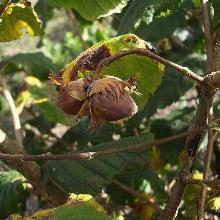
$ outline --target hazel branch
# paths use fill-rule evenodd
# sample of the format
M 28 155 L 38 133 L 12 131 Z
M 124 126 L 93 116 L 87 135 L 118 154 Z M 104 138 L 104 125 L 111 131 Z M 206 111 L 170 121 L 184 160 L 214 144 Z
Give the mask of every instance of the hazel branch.
M 189 136 L 188 134 L 186 144 L 185 150 L 186 148 L 185 162 L 184 166 L 179 174 L 176 182 L 172 189 L 172 193 L 168 201 L 166 206 L 159 219 L 160 220 L 173 220 L 176 216 L 178 212 L 179 207 L 187 185 L 183 178 L 188 177 L 187 173 L 189 173 L 193 161 L 196 156 L 198 147 L 201 139 L 203 137 L 204 129 L 200 134 L 196 134 L 192 132 L 189 132 Z M 197 110 L 192 124 L 189 129 L 189 131 L 193 131 L 197 129 L 198 127 L 202 127 L 206 126 L 211 107 L 215 92 L 215 88 L 209 85 L 207 78 L 201 83 L 199 88 L 201 93 Z M 207 58 L 206 67 L 206 71 L 209 72 L 213 71 L 214 65 L 214 51 L 211 31 L 210 18 L 208 12 L 208 0 L 201 0 L 201 6 L 203 21 L 204 31 L 206 46 L 206 52 Z M 213 85 L 213 83 L 210 84 Z
M 209 12 L 210 7 L 209 2 L 208 0 L 200 0 L 201 9 L 202 15 L 203 28 L 204 30 L 205 44 L 207 59 L 206 64 L 207 72 L 211 72 L 213 70 L 214 64 L 214 49 L 212 33 Z
M 137 55 L 149 57 L 153 59 L 166 66 L 169 66 L 175 69 L 180 72 L 184 75 L 197 82 L 198 83 L 202 83 L 203 81 L 203 77 L 198 75 L 192 71 L 188 68 L 177 64 L 164 58 L 163 58 L 147 49 L 143 49 L 139 48 L 140 49 L 136 49 L 126 50 L 119 53 L 110 57 L 103 59 L 98 65 L 95 73 L 95 77 L 100 75 L 102 68 L 109 65 L 113 62 L 116 61 L 125 56 L 135 54 Z
M 118 153 L 127 152 L 137 151 L 142 150 L 148 147 L 162 144 L 176 140 L 184 137 L 188 135 L 188 131 L 179 134 L 153 141 L 146 141 L 142 143 L 128 147 L 124 148 L 114 148 L 107 150 L 103 151 L 87 152 L 70 154 L 60 155 L 49 155 L 45 154 L 37 155 L 23 155 L 19 154 L 15 155 L 7 154 L 0 153 L 0 159 L 4 160 L 13 161 L 27 161 L 48 160 L 77 160 L 88 159 L 88 160 L 102 156 L 106 156 Z M 203 128 L 201 128 L 194 132 L 199 133 L 200 133 Z
M 208 179 L 204 179 L 200 180 L 196 179 L 190 179 L 186 180 L 186 183 L 189 184 L 195 184 L 203 186 L 205 185 L 212 188 L 220 188 L 220 179 L 216 179 L 212 180 Z
M 23 137 L 22 132 L 21 125 L 18 112 L 11 94 L 9 90 L 5 87 L 4 83 L 0 82 L 0 86 L 2 87 L 2 92 L 9 106 L 11 113 L 12 116 L 14 129 L 16 141 L 17 143 L 18 150 L 22 152 L 24 151 L 23 141 Z
M 215 52 L 211 27 L 210 16 L 209 17 L 210 4 L 208 0 L 200 0 L 201 10 L 202 14 L 203 26 L 205 41 L 206 54 L 207 58 L 206 63 L 206 70 L 208 73 L 215 70 L 216 66 L 215 60 L 214 56 Z M 204 160 L 204 164 L 203 179 L 208 179 L 209 177 L 209 172 L 212 154 L 213 152 L 213 145 L 215 137 L 213 136 L 213 132 L 210 128 L 208 131 L 208 142 L 207 149 Z M 200 220 L 204 220 L 205 218 L 205 204 L 207 192 L 207 188 L 206 186 L 202 186 L 200 194 L 200 197 L 198 207 L 198 217 Z M 206 113 L 206 117 L 202 120 L 206 120 L 210 121 L 212 117 L 212 107 L 213 99 L 215 92 L 212 88 L 213 92 L 212 93 L 206 101 L 206 106 L 204 105 L 207 109 Z M 216 82 L 216 80 L 213 81 Z
M 207 180 L 209 177 L 210 170 L 210 166 L 213 150 L 213 148 L 215 137 L 214 133 L 213 135 L 213 130 L 209 129 L 208 132 L 208 138 L 207 151 L 204 160 L 204 167 L 203 176 L 203 180 Z M 207 192 L 207 187 L 206 185 L 202 185 L 198 207 L 198 211 L 199 219 L 205 219 L 205 204 Z

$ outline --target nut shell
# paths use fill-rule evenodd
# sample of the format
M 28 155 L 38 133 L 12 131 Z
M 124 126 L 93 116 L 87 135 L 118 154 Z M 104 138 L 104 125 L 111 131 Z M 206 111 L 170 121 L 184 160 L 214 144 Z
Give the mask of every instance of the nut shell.
M 90 100 L 90 108 L 91 126 L 94 130 L 96 128 L 106 121 L 117 121 L 128 117 L 136 113 L 138 108 L 136 104 L 129 94 L 124 92 L 122 96 L 121 94 L 119 100 L 110 94 L 106 94 L 98 93 L 90 97 L 89 102 Z
M 85 89 L 87 85 L 86 79 L 82 78 L 84 79 L 79 79 L 75 81 L 72 81 L 68 83 L 62 85 L 62 87 L 66 92 L 69 95 L 75 99 L 79 101 L 83 101 L 86 100 L 87 96 L 86 90 Z
M 83 101 L 80 101 L 72 97 L 62 88 L 61 88 L 59 92 L 59 93 L 56 104 L 58 108 L 62 110 L 64 112 L 71 115 L 77 115 L 81 108 L 83 104 Z

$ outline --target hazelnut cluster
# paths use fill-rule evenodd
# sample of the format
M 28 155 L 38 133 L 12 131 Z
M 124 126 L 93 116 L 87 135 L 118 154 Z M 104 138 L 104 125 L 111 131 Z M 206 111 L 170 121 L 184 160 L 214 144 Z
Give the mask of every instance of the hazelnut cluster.
M 95 129 L 107 121 L 117 121 L 129 117 L 137 112 L 138 108 L 135 102 L 130 95 L 134 92 L 136 86 L 135 85 L 134 80 L 130 80 L 124 81 L 118 78 L 114 77 L 107 77 L 101 78 L 97 80 L 93 80 L 88 76 L 83 78 L 63 84 L 59 84 L 59 94 L 57 100 L 57 106 L 63 111 L 68 114 L 72 115 L 76 115 L 77 117 L 88 116 L 91 121 L 91 128 Z

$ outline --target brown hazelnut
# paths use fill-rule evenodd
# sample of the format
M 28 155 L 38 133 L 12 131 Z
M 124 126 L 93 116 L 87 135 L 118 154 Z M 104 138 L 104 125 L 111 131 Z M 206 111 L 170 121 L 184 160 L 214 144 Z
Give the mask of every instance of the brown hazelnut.
M 128 117 L 136 113 L 138 108 L 135 102 L 131 97 L 130 88 L 131 87 L 128 82 L 115 78 L 108 77 L 108 78 L 99 79 L 90 85 L 90 91 L 88 92 L 89 98 L 89 105 L 91 121 L 91 128 L 95 129 L 106 121 L 117 121 Z
M 72 81 L 68 83 L 62 85 L 61 87 L 72 97 L 77 100 L 81 101 L 85 101 L 87 97 L 87 93 L 86 90 L 88 83 L 87 78 L 81 78 L 83 79 L 79 79 L 75 81 Z
M 59 109 L 60 109 L 64 112 L 71 115 L 77 115 L 81 108 L 83 104 L 83 101 L 80 101 L 72 97 L 61 87 L 61 89 L 60 89 L 56 104 Z

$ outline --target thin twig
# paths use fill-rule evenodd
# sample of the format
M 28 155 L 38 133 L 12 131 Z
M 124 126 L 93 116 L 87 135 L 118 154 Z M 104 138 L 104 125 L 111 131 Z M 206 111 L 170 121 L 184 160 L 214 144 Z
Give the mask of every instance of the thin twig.
M 3 13 L 7 8 L 11 2 L 11 0 L 9 0 L 4 4 L 6 5 L 2 5 L 4 6 L 0 8 L 0 15 L 4 14 Z
M 148 199 L 143 195 L 140 193 L 136 191 L 132 188 L 117 180 L 118 179 L 114 179 L 113 178 L 112 183 L 116 185 L 126 192 L 137 198 L 142 201 L 147 205 L 155 210 L 159 213 L 161 213 L 162 209 L 157 203 Z
M 179 134 L 153 141 L 146 141 L 142 143 L 128 147 L 124 148 L 114 148 L 104 151 L 87 152 L 70 154 L 60 155 L 50 155 L 46 154 L 36 155 L 24 155 L 16 154 L 18 155 L 4 154 L 0 154 L 0 159 L 7 160 L 27 161 L 48 160 L 77 160 L 88 159 L 88 160 L 102 156 L 112 155 L 113 154 L 125 152 L 129 152 L 142 150 L 146 148 L 147 147 L 158 145 L 173 141 L 184 137 L 188 135 L 188 131 Z M 202 128 L 201 128 L 196 131 L 193 132 L 200 133 L 203 128 Z
M 186 184 L 185 179 L 187 179 L 189 173 L 188 169 L 185 169 L 185 166 L 179 173 L 175 183 L 172 188 L 168 201 L 163 211 L 159 217 L 158 220 L 171 220 L 175 219 L 178 213 L 178 210 L 183 196 L 186 188 L 187 186 L 187 182 Z
M 220 188 L 220 179 L 213 179 L 215 180 L 205 179 L 200 180 L 198 179 L 189 179 L 185 181 L 187 182 L 185 183 L 190 184 L 195 184 L 203 186 L 205 185 L 212 188 Z
M 209 178 L 210 168 L 211 159 L 213 151 L 213 146 L 215 138 L 215 134 L 214 136 L 213 131 L 214 130 L 208 129 L 208 139 L 207 150 L 204 161 L 204 167 L 203 176 L 203 180 L 207 180 Z M 199 202 L 198 207 L 199 220 L 204 220 L 205 218 L 205 204 L 207 192 L 207 186 L 205 185 L 203 185 L 201 189 Z
M 209 1 L 207 0 L 200 0 L 201 9 L 202 15 L 203 25 L 205 41 L 206 53 L 207 58 L 206 63 L 206 69 L 207 73 L 211 73 L 210 72 L 215 70 L 214 48 L 212 32 L 209 12 L 210 8 Z M 212 154 L 213 152 L 213 145 L 214 141 L 213 132 L 211 129 L 208 129 L 208 140 L 207 149 L 204 161 L 204 165 L 203 178 L 205 180 L 209 178 L 209 172 Z M 200 194 L 200 198 L 198 204 L 198 219 L 200 220 L 204 220 L 205 218 L 205 204 L 207 192 L 207 188 L 206 186 L 202 186 Z M 211 98 L 205 102 L 207 102 L 206 108 L 208 106 L 207 110 L 207 115 L 204 119 L 208 120 L 210 121 L 212 117 L 212 110 L 213 94 Z
M 214 49 L 212 33 L 210 20 L 209 11 L 210 7 L 209 2 L 208 0 L 200 0 L 202 16 L 203 24 L 204 33 L 205 41 L 206 52 L 207 58 L 206 67 L 208 72 L 210 72 L 213 70 L 214 64 Z
M 135 54 L 137 55 L 149 57 L 167 66 L 169 66 L 175 69 L 191 79 L 199 83 L 203 83 L 203 77 L 198 75 L 192 71 L 188 68 L 177 64 L 164 58 L 163 58 L 147 49 L 133 49 L 129 50 L 126 50 L 119 53 L 110 57 L 103 59 L 98 65 L 95 73 L 94 73 L 97 78 L 100 74 L 102 70 L 102 68 L 109 65 L 113 62 L 125 56 Z
M 5 98 L 8 103 L 11 113 L 12 116 L 14 129 L 16 141 L 17 143 L 18 150 L 22 152 L 24 151 L 23 140 L 22 130 L 20 121 L 18 112 L 11 94 L 9 90 L 7 89 L 6 88 L 3 83 L 1 83 L 2 89 L 3 95 L 4 93 Z

